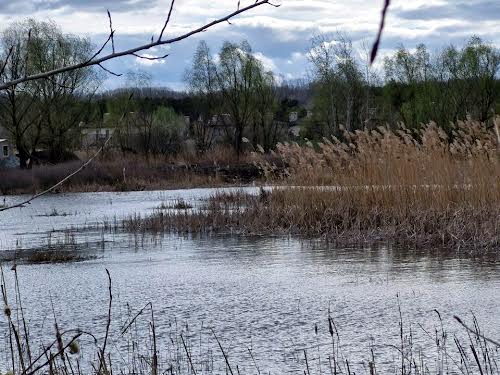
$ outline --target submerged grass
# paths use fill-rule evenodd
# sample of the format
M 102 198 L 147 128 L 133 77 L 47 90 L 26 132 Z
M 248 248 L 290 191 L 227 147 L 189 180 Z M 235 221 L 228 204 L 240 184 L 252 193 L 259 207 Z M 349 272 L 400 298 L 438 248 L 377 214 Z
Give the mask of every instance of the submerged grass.
M 256 156 L 256 161 L 268 177 L 268 181 L 283 186 L 267 190 L 262 189 L 258 196 L 241 193 L 219 193 L 209 199 L 204 208 L 187 212 L 161 212 L 146 218 L 132 217 L 124 222 L 125 229 L 135 232 L 188 232 L 192 233 L 229 232 L 260 234 L 289 234 L 315 238 L 321 237 L 344 244 L 383 240 L 406 245 L 482 251 L 500 249 L 500 160 L 494 131 L 477 122 L 458 122 L 451 137 L 432 123 L 417 132 L 401 127 L 396 130 L 381 128 L 371 131 L 344 132 L 343 140 L 333 137 L 315 146 L 311 144 L 304 147 L 294 144 L 279 144 L 274 157 L 289 167 L 279 174 L 273 165 Z

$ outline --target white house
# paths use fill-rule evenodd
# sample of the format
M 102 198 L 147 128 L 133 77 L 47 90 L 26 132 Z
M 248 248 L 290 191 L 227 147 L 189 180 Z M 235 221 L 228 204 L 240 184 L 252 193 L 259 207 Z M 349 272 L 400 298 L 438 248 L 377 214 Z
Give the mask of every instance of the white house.
M 15 168 L 19 166 L 19 161 L 16 156 L 16 151 L 14 146 L 8 138 L 8 134 L 6 130 L 0 125 L 0 169 L 7 168 Z
M 79 125 L 81 136 L 81 147 L 84 148 L 95 147 L 99 147 L 103 145 L 117 129 L 116 124 L 112 121 L 109 113 L 104 113 L 103 121 L 96 124 L 86 124 L 82 122 Z
M 0 123 L 0 160 L 6 159 L 14 155 L 14 151 L 10 141 L 9 142 L 7 134 L 8 135 L 7 131 L 4 129 Z
M 0 160 L 6 159 L 13 155 L 13 151 L 10 142 L 6 139 L 4 139 L 0 138 Z

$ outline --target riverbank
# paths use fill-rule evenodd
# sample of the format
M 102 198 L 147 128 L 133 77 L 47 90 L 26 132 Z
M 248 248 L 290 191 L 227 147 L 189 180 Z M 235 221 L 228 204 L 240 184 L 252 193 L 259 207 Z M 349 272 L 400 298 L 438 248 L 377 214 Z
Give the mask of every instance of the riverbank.
M 57 192 L 103 192 L 144 191 L 187 188 L 230 186 L 253 183 L 263 179 L 263 171 L 253 163 L 249 157 L 244 157 L 237 161 L 228 153 L 222 153 L 208 154 L 197 158 L 191 157 L 179 157 L 174 159 L 156 158 L 147 159 L 136 155 L 124 155 L 116 153 L 97 160 L 57 189 Z M 34 194 L 49 188 L 56 184 L 81 166 L 81 162 L 74 161 L 55 165 L 36 166 L 29 170 L 0 170 L 0 193 L 5 195 Z

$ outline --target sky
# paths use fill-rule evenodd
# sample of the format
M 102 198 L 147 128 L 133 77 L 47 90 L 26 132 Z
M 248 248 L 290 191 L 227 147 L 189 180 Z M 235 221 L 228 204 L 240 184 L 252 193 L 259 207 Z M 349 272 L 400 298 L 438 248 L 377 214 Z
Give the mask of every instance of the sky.
M 170 54 L 166 59 L 159 61 L 150 61 L 133 57 L 122 58 L 106 63 L 105 67 L 116 72 L 143 71 L 152 75 L 155 85 L 180 90 L 185 88 L 183 77 L 186 69 L 190 64 L 197 45 L 202 40 L 206 41 L 215 55 L 224 41 L 240 42 L 247 39 L 256 55 L 267 68 L 286 80 L 308 78 L 310 68 L 307 56 L 313 36 L 320 34 L 334 35 L 337 31 L 349 35 L 361 59 L 365 54 L 365 46 L 370 46 L 376 36 L 383 0 L 275 0 L 275 4 L 281 4 L 279 8 L 264 5 L 239 16 L 228 23 L 221 24 L 203 33 L 171 46 L 148 51 L 142 54 L 148 56 Z M 0 31 L 12 22 L 30 17 L 40 20 L 54 20 L 65 32 L 90 37 L 96 46 L 102 44 L 109 34 L 109 23 L 106 10 L 111 12 L 115 31 L 115 44 L 117 51 L 146 43 L 159 34 L 168 13 L 171 0 L 0 0 Z M 463 45 L 471 35 L 476 35 L 500 47 L 500 1 L 484 0 L 393 0 L 389 12 L 377 64 L 381 65 L 383 57 L 401 45 L 411 49 L 420 43 L 425 43 L 431 51 L 435 51 L 447 44 Z M 234 11 L 237 7 L 238 0 L 176 0 L 171 20 L 164 37 L 174 37 Z M 125 86 L 125 79 L 108 75 L 103 88 L 110 89 Z M 255 0 L 240 0 L 242 6 L 251 4 Z

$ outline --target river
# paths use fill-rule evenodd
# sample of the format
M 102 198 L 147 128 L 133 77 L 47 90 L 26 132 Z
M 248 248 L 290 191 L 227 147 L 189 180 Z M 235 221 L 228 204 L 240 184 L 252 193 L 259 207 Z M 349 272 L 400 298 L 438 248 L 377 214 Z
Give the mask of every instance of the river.
M 71 244 L 92 244 L 78 250 L 90 256 L 77 262 L 33 264 L 19 259 L 17 268 L 25 311 L 34 337 L 46 343 L 53 335 L 53 305 L 60 327 L 85 329 L 103 336 L 108 309 L 107 268 L 112 278 L 113 310 L 111 345 L 119 353 L 127 352 L 127 346 L 120 332 L 129 317 L 150 301 L 153 306 L 160 351 L 172 354 L 182 332 L 186 338 L 201 373 L 221 373 L 226 361 L 216 345 L 214 333 L 220 341 L 230 362 L 243 373 L 304 373 L 309 366 L 309 373 L 329 373 L 328 358 L 333 350 L 328 321 L 330 314 L 338 332 L 342 357 L 356 373 L 365 373 L 373 350 L 380 374 L 397 368 L 401 316 L 405 335 L 412 334 L 414 353 L 423 352 L 429 368 L 436 368 L 435 329 L 442 330 L 437 310 L 453 347 L 453 334 L 466 341 L 464 329 L 453 319 L 454 314 L 470 322 L 473 313 L 487 336 L 500 339 L 500 261 L 496 258 L 470 258 L 459 254 L 396 248 L 386 244 L 354 248 L 335 248 L 321 241 L 307 241 L 294 238 L 224 235 L 202 236 L 181 236 L 168 234 L 158 237 L 80 229 L 104 221 L 117 222 L 132 214 L 149 215 L 160 205 L 182 199 L 197 207 L 214 189 L 119 193 L 84 193 L 49 195 L 36 200 L 28 207 L 0 213 L 0 246 L 5 255 L 4 270 L 12 299 L 13 273 L 10 268 L 17 253 L 40 250 L 72 234 Z M 0 346 L 0 370 L 7 371 L 6 348 Z M 19 201 L 24 197 L 6 197 L 7 205 Z M 0 330 L 4 336 L 7 329 L 4 318 L 0 323 Z M 140 319 L 147 333 L 148 316 Z M 451 363 L 449 373 L 460 373 Z M 146 340 L 140 332 L 137 339 Z

